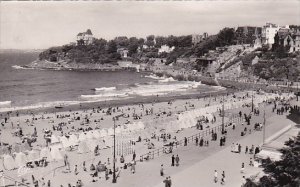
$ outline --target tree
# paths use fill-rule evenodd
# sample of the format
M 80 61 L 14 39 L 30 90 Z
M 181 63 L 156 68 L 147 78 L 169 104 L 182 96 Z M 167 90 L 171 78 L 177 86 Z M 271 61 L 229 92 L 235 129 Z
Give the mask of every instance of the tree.
M 285 144 L 287 147 L 280 150 L 282 154 L 281 160 L 277 161 L 274 162 L 269 159 L 264 160 L 262 167 L 264 168 L 264 172 L 268 175 L 261 178 L 260 179 L 259 186 L 272 187 L 295 187 L 300 186 L 300 132 L 297 136 L 292 139 L 289 139 Z
M 217 45 L 218 47 L 222 47 L 228 45 L 233 45 L 235 40 L 235 32 L 233 28 L 225 28 L 221 30 L 218 34 L 217 41 Z
M 117 45 L 115 41 L 113 40 L 112 40 L 108 42 L 107 47 L 107 52 L 109 53 L 113 53 L 117 52 Z
M 150 35 L 146 37 L 147 41 L 146 39 L 146 45 L 150 46 L 154 46 L 155 42 L 154 43 L 155 37 L 154 35 Z
M 131 56 L 136 53 L 139 46 L 139 41 L 136 37 L 133 37 L 129 38 L 129 46 L 128 44 L 129 55 Z
M 117 46 L 122 47 L 128 47 L 129 43 L 129 41 L 127 37 L 125 36 L 119 36 L 121 37 L 116 37 L 114 40 Z

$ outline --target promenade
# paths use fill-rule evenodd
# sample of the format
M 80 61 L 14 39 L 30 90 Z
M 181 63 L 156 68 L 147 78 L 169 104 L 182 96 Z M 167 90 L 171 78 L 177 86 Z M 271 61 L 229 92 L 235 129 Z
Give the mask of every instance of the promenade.
M 240 139 L 238 143 L 242 144 L 242 151 L 240 154 L 231 152 L 230 144 L 227 144 L 227 147 L 201 161 L 186 169 L 171 176 L 172 180 L 172 187 L 193 186 L 207 187 L 214 186 L 224 186 L 237 187 L 241 186 L 242 182 L 242 176 L 245 176 L 247 178 L 251 176 L 257 175 L 261 176 L 263 173 L 261 168 L 250 166 L 249 165 L 250 158 L 253 158 L 253 154 L 245 154 L 244 152 L 246 144 L 248 147 L 252 145 L 261 145 L 263 141 L 263 131 L 258 131 Z M 288 125 L 295 125 L 292 121 L 288 120 L 285 115 L 277 115 L 267 118 L 266 129 L 266 139 L 271 137 L 278 132 L 283 129 Z M 226 181 L 225 185 L 220 184 L 221 175 L 222 171 L 225 171 Z M 218 170 L 218 177 L 219 179 L 217 183 L 213 183 L 214 170 Z M 245 164 L 245 172 L 243 173 L 240 172 L 242 162 L 246 163 Z M 162 187 L 165 185 L 162 182 L 154 187 Z
M 257 146 L 261 145 L 263 138 L 263 131 L 252 131 L 252 133 L 245 136 L 240 136 L 241 131 L 246 127 L 252 129 L 255 122 L 263 122 L 263 108 L 259 107 L 261 112 L 259 116 L 253 116 L 250 126 L 238 124 L 234 131 L 231 127 L 227 127 L 228 133 L 225 146 L 219 147 L 219 141 L 220 133 L 218 133 L 218 141 L 210 141 L 209 147 L 203 147 L 195 146 L 195 142 L 191 142 L 186 146 L 179 147 L 171 154 L 166 154 L 149 161 L 138 162 L 136 166 L 136 173 L 132 174 L 129 169 L 121 171 L 116 184 L 111 184 L 111 178 L 105 182 L 105 186 L 120 186 L 124 187 L 129 186 L 133 187 L 134 186 L 138 187 L 142 185 L 146 187 L 163 187 L 164 185 L 163 181 L 167 175 L 172 177 L 172 187 L 192 186 L 203 186 L 207 187 L 212 186 L 221 186 L 220 182 L 220 178 L 222 171 L 225 171 L 226 177 L 226 186 L 236 187 L 240 186 L 242 177 L 244 175 L 247 177 L 261 172 L 261 168 L 251 167 L 249 165 L 249 161 L 253 154 L 245 154 L 244 152 L 245 146 L 251 147 L 251 145 Z M 266 106 L 266 140 L 283 129 L 289 124 L 294 125 L 292 121 L 286 119 L 286 115 L 277 115 L 271 111 L 272 105 Z M 233 143 L 238 143 L 242 145 L 242 151 L 240 154 L 231 152 L 231 147 L 229 146 Z M 171 167 L 171 157 L 174 153 L 175 157 L 178 154 L 180 158 L 180 166 Z M 218 170 L 219 176 L 219 182 L 216 184 L 213 183 L 214 170 Z M 159 173 L 161 164 L 164 165 L 165 176 L 161 177 Z M 245 173 L 241 174 L 240 171 L 242 161 L 245 163 Z M 251 108 L 243 108 L 241 111 L 245 113 L 250 112 Z M 237 113 L 237 109 L 228 111 L 226 112 Z M 92 187 L 98 185 L 88 185 Z

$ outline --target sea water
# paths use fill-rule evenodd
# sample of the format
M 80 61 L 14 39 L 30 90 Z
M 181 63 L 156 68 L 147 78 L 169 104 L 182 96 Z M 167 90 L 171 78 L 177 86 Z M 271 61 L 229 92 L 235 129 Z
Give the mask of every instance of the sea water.
M 11 51 L 0 53 L 0 109 L 11 107 L 26 108 L 30 108 L 51 106 L 55 106 L 61 103 L 68 104 L 75 104 L 79 102 L 87 102 L 124 99 L 133 97 L 167 95 L 185 94 L 188 91 L 205 91 L 214 89 L 197 82 L 184 81 L 186 82 L 177 81 L 172 78 L 159 78 L 152 74 L 141 73 L 126 71 L 114 71 L 110 72 L 100 71 L 90 71 L 62 70 L 58 71 L 52 70 L 42 70 L 23 68 L 22 66 L 26 65 L 38 58 L 38 52 Z

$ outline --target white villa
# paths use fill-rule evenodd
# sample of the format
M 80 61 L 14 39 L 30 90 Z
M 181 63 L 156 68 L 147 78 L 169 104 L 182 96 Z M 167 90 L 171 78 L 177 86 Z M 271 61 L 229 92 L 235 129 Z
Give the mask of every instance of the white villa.
M 158 52 L 159 54 L 165 52 L 165 53 L 169 53 L 173 51 L 175 49 L 174 45 L 173 47 L 169 47 L 168 45 L 162 45 Z
M 91 43 L 95 40 L 94 39 L 93 35 L 90 29 L 87 29 L 87 31 L 82 33 L 79 33 L 77 36 L 77 45 L 88 45 L 93 44 Z

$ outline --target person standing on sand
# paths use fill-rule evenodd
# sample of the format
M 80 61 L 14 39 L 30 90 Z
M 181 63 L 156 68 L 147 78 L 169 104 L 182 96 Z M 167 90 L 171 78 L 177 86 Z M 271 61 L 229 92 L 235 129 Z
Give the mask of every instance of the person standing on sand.
M 218 181 L 218 174 L 217 170 L 215 170 L 214 175 L 214 182 L 217 183 Z
M 243 162 L 241 168 L 240 172 L 243 173 L 244 173 L 245 167 Z
M 225 172 L 223 170 L 221 181 L 221 185 L 225 185 Z
M 174 166 L 175 162 L 175 158 L 173 154 L 171 160 L 172 161 L 171 164 L 171 166 Z
M 244 186 L 246 183 L 246 179 L 244 175 L 242 178 L 242 182 L 241 187 L 245 187 Z
M 169 187 L 173 186 L 172 185 L 171 177 L 169 175 Z
M 75 165 L 74 172 L 75 176 L 76 175 L 79 173 L 77 167 L 77 165 Z
M 164 176 L 164 171 L 163 164 L 161 164 L 160 175 L 160 176 Z
M 162 182 L 165 183 L 165 187 L 169 187 L 170 185 L 169 184 L 169 180 L 167 176 L 166 179 Z
M 178 154 L 175 159 L 176 163 L 176 166 L 179 166 L 179 162 L 180 160 Z

